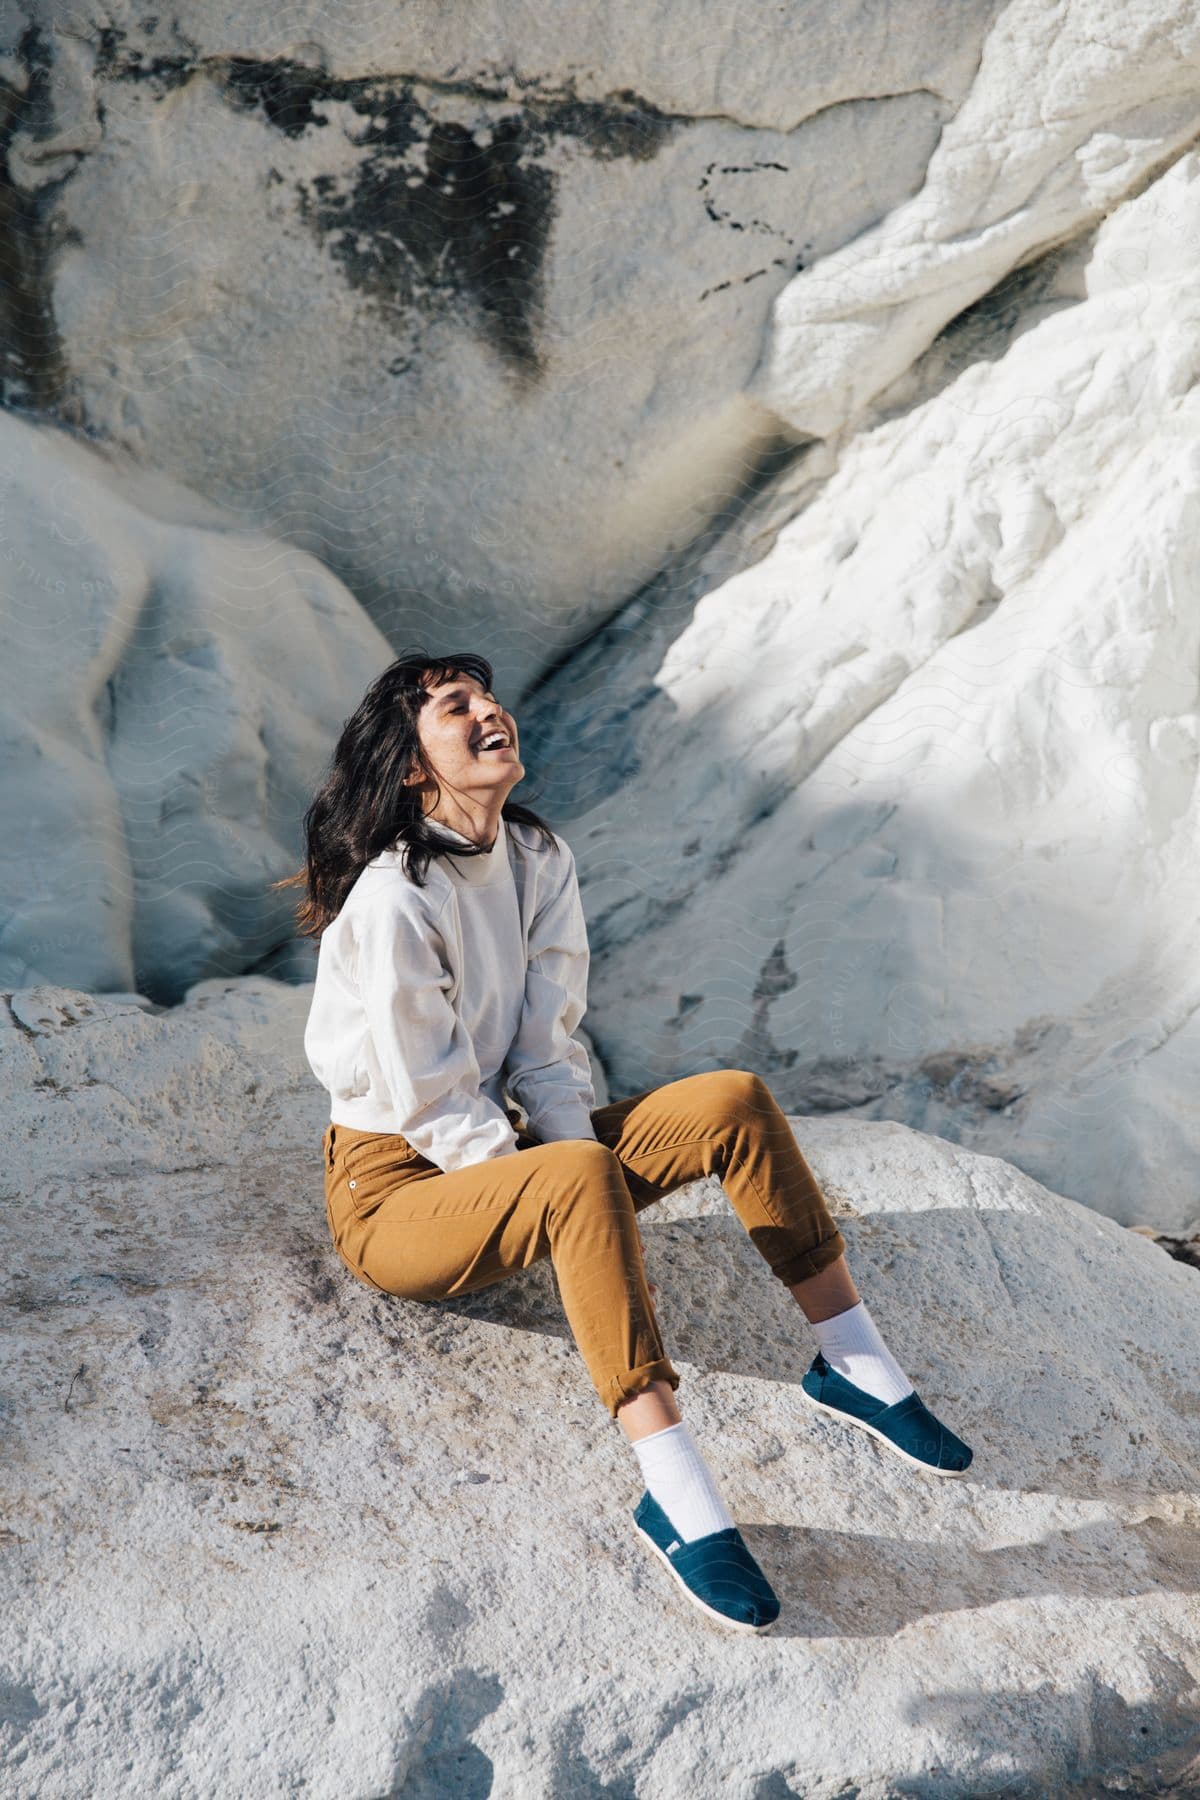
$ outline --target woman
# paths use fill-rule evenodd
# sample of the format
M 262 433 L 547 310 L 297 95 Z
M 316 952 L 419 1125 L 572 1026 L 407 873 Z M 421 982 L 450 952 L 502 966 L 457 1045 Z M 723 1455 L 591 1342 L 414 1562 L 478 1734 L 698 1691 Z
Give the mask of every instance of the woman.
M 738 1631 L 766 1631 L 780 1604 L 741 1536 L 674 1398 L 681 1378 L 663 1350 L 635 1214 L 683 1184 L 715 1172 L 754 1243 L 812 1323 L 820 1351 L 801 1385 L 814 1404 L 865 1429 L 913 1464 L 945 1476 L 964 1473 L 972 1452 L 927 1411 L 883 1341 L 848 1271 L 843 1240 L 783 1113 L 760 1078 L 743 1070 L 704 1072 L 597 1108 L 586 1051 L 572 1036 L 585 1011 L 589 949 L 572 852 L 537 815 L 509 798 L 524 775 L 516 721 L 491 691 L 491 664 L 473 653 L 438 658 L 418 650 L 401 656 L 376 679 L 340 734 L 329 772 L 306 814 L 306 898 L 299 927 L 321 940 L 304 1050 L 332 1100 L 324 1147 L 328 1223 L 339 1256 L 366 1286 L 422 1302 L 473 1291 L 550 1255 L 569 1323 L 599 1397 L 631 1441 L 646 1487 L 633 1515 L 638 1530 L 697 1607 Z

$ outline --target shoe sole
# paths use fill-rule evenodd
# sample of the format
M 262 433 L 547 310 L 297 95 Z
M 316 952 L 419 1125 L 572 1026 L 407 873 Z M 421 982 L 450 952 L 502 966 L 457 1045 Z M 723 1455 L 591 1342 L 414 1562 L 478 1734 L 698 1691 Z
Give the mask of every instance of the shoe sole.
M 817 1400 L 800 1387 L 801 1395 L 806 1404 L 843 1424 L 854 1426 L 867 1432 L 894 1454 L 909 1464 L 925 1473 L 946 1478 L 962 1478 L 970 1473 L 972 1463 L 961 1469 L 949 1469 L 939 1468 L 912 1456 L 883 1433 L 869 1423 Z
M 760 1635 L 770 1631 L 779 1620 L 773 1620 L 761 1625 L 735 1620 L 711 1607 L 688 1586 L 665 1553 L 649 1534 L 635 1521 L 635 1529 L 637 1534 L 664 1565 L 685 1596 L 693 1605 L 726 1628 L 745 1633 Z

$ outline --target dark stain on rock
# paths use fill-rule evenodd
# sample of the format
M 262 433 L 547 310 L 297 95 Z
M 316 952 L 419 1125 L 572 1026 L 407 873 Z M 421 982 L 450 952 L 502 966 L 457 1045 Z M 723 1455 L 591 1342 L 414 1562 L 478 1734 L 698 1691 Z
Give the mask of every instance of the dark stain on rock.
M 328 247 L 350 283 L 394 324 L 398 313 L 413 310 L 436 317 L 459 305 L 510 368 L 528 380 L 543 369 L 535 331 L 544 304 L 544 260 L 554 213 L 555 176 L 547 152 L 571 139 L 597 158 L 650 160 L 683 123 L 626 89 L 603 102 L 580 100 L 569 85 L 551 92 L 518 81 L 519 96 L 497 83 L 419 81 L 409 76 L 340 78 L 287 58 L 204 57 L 175 23 L 172 50 L 159 52 L 119 26 L 105 24 L 95 32 L 98 117 L 105 122 L 105 88 L 120 82 L 144 82 L 163 97 L 195 78 L 211 81 L 233 109 L 260 114 L 274 130 L 293 140 L 333 124 L 345 130 L 362 155 L 347 185 L 326 174 L 298 184 L 300 216 Z M 44 273 L 47 258 L 37 226 L 38 209 L 0 180 L 0 206 L 7 259 L 2 298 L 6 373 L 19 372 L 25 388 L 12 394 L 45 411 L 63 386 L 64 374 Z M 0 133 L 13 132 L 17 112 L 48 111 L 49 46 L 32 26 L 21 43 L 32 80 L 27 97 L 0 87 Z M 440 99 L 468 101 L 479 110 L 474 124 L 438 115 Z M 161 22 L 158 14 L 141 19 L 143 36 L 153 38 Z M 391 371 L 402 375 L 412 359 L 398 356 Z
M 421 84 L 425 94 L 465 94 L 481 104 L 481 116 L 474 126 L 438 116 L 409 80 L 337 79 L 295 63 L 230 59 L 225 66 L 225 93 L 233 106 L 262 112 L 271 125 L 293 139 L 329 124 L 329 105 L 341 102 L 364 122 L 349 137 L 364 153 L 351 185 L 343 191 L 331 175 L 298 185 L 301 216 L 327 243 L 350 283 L 392 317 L 400 307 L 439 313 L 457 301 L 465 303 L 487 339 L 511 367 L 529 377 L 543 367 L 533 328 L 543 305 L 543 264 L 554 211 L 554 175 L 543 159 L 555 141 L 574 138 L 598 158 L 649 160 L 676 128 L 675 122 L 628 91 L 603 104 L 567 96 L 525 97 L 515 106 L 501 94 L 449 83 Z
M 770 1000 L 795 987 L 798 977 L 787 967 L 785 942 L 781 937 L 761 966 L 759 977 L 752 995 L 753 1000 Z
M 1200 1233 L 1185 1239 L 1167 1235 L 1159 1235 L 1153 1240 L 1174 1258 L 1200 1271 Z
M 195 56 L 180 53 L 149 55 L 137 43 L 130 44 L 125 30 L 116 26 L 103 26 L 97 32 L 97 53 L 93 72 L 98 82 L 104 79 L 146 81 L 164 93 L 182 87 L 195 73 L 199 65 Z M 158 25 L 158 18 L 143 20 L 143 27 L 151 36 Z
M 1002 1052 L 991 1047 L 973 1050 L 950 1050 L 925 1056 L 918 1065 L 917 1074 L 943 1102 L 1002 1111 L 1015 1104 L 1026 1091 L 1023 1085 L 1003 1072 Z
M 283 61 L 263 62 L 233 57 L 225 66 L 225 90 L 228 100 L 243 110 L 262 109 L 269 123 L 289 137 L 297 137 L 311 127 L 324 126 L 328 121 L 318 108 L 331 101 L 352 99 L 364 83 L 331 79 L 318 70 Z
M 331 1305 L 337 1301 L 339 1292 L 327 1262 L 318 1258 L 311 1258 L 306 1261 L 305 1267 L 309 1297 L 314 1306 L 321 1307 Z
M 676 1014 L 664 1021 L 668 1030 L 679 1030 L 683 1024 L 698 1008 L 704 1004 L 705 996 L 701 994 L 691 994 L 681 993 L 678 997 Z
M 531 158 L 520 114 L 498 119 L 473 131 L 461 123 L 430 118 L 408 92 L 390 96 L 356 140 L 366 151 L 349 192 L 337 192 L 332 177 L 317 178 L 314 196 L 301 187 L 301 212 L 322 235 L 352 284 L 393 314 L 398 305 L 442 313 L 457 300 L 466 303 L 489 342 L 514 367 L 528 376 L 541 368 L 533 327 L 543 302 L 543 257 L 553 215 L 553 176 Z
M 866 1105 L 890 1091 L 897 1081 L 896 1073 L 887 1067 L 879 1056 L 819 1057 L 806 1066 L 801 1077 L 790 1084 L 787 1098 L 777 1096 L 786 1110 L 816 1113 L 841 1112 Z
M 652 160 L 678 127 L 679 121 L 661 111 L 630 90 L 619 90 L 610 102 L 589 102 L 572 97 L 529 103 L 528 123 L 533 134 L 545 137 L 572 137 L 585 144 L 592 154 L 603 160 L 627 159 L 641 161 Z
M 787 967 L 785 942 L 781 937 L 761 965 L 759 977 L 752 993 L 753 1010 L 751 1023 L 738 1044 L 736 1054 L 741 1065 L 765 1074 L 789 1069 L 797 1062 L 798 1052 L 795 1048 L 781 1049 L 775 1043 L 770 1030 L 770 1009 L 773 1001 L 796 986 L 798 977 Z
M 52 412 L 65 397 L 67 373 L 50 297 L 50 260 L 56 242 L 49 209 L 60 183 L 55 180 L 31 195 L 13 185 L 9 165 L 9 149 L 17 131 L 39 136 L 53 131 L 53 109 L 50 92 L 51 52 L 49 42 L 38 25 L 30 25 L 17 43 L 17 59 L 25 71 L 24 89 L 0 81 L 0 405 L 40 412 Z

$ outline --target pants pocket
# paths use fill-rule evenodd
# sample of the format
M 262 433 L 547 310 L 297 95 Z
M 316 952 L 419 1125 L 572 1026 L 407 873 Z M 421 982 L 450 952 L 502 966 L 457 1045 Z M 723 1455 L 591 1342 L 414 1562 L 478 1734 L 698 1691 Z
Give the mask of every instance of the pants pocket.
M 355 1217 L 362 1218 L 370 1214 L 415 1170 L 433 1166 L 399 1134 L 368 1134 L 346 1137 L 335 1131 L 328 1182 L 335 1196 L 340 1195 Z
M 351 1260 L 340 1243 L 330 1200 L 327 1195 L 327 1221 L 332 1245 L 339 1259 L 351 1274 L 362 1284 L 374 1292 L 387 1292 L 379 1284 L 375 1282 Z

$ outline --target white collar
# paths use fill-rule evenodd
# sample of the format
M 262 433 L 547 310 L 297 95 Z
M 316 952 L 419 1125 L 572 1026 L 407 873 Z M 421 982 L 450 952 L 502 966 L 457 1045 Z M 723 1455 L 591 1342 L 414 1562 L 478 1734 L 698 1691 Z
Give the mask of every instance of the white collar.
M 499 824 L 496 838 L 490 848 L 479 854 L 456 857 L 449 851 L 439 856 L 452 880 L 459 886 L 482 887 L 498 884 L 511 874 L 509 844 L 506 823 L 502 818 Z M 433 828 L 465 845 L 470 845 L 475 841 L 438 821 L 431 821 Z

